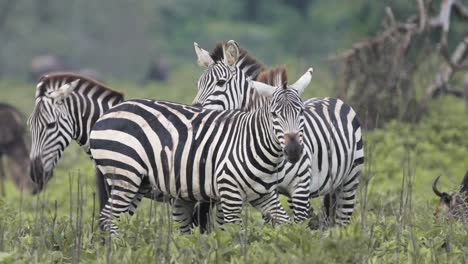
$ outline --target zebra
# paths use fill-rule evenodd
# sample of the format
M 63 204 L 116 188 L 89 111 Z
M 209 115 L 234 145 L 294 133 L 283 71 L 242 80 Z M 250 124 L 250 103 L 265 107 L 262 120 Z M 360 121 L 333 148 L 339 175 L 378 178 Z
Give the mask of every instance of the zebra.
M 293 196 L 294 188 L 291 184 L 296 175 L 310 175 L 310 198 L 325 196 L 323 201 L 327 219 L 332 224 L 345 225 L 349 224 L 354 208 L 355 193 L 359 183 L 359 177 L 364 161 L 364 155 L 361 128 L 356 112 L 342 101 L 334 98 L 311 98 L 304 101 L 306 106 L 305 113 L 304 140 L 305 150 L 303 154 L 305 158 L 296 164 L 288 163 L 282 168 L 285 176 L 278 186 L 279 192 L 289 197 L 289 204 L 295 218 L 298 213 L 304 212 L 304 208 L 297 204 Z M 255 110 L 266 103 L 267 99 L 254 91 L 250 85 L 249 79 L 269 79 L 268 73 L 262 72 L 262 66 L 234 41 L 219 42 L 211 53 L 201 48 L 198 44 L 194 42 L 194 47 L 198 64 L 206 69 L 198 80 L 198 92 L 192 104 L 206 108 L 219 110 L 240 109 L 247 111 Z M 207 206 L 200 208 L 200 214 L 207 214 Z
M 70 143 L 72 139 L 76 142 L 89 154 L 89 135 L 91 128 L 99 117 L 111 107 L 123 101 L 124 97 L 122 93 L 113 90 L 96 81 L 77 74 L 62 72 L 43 75 L 38 82 L 35 95 L 35 106 L 27 122 L 31 132 L 32 144 L 30 152 L 31 166 L 31 178 L 38 186 L 39 190 L 42 190 L 52 175 L 53 170 L 65 149 Z
M 283 176 L 275 171 L 282 171 L 285 159 L 294 164 L 302 155 L 302 136 L 304 104 L 299 96 L 311 80 L 311 71 L 289 86 L 284 78 L 278 88 L 252 80 L 252 85 L 260 94 L 271 98 L 269 103 L 252 112 L 232 111 L 219 111 L 164 101 L 138 99 L 126 101 L 111 109 L 96 122 L 90 134 L 90 150 L 96 166 L 107 183 L 106 189 L 99 189 L 100 195 L 108 194 L 108 201 L 100 213 L 99 222 L 101 229 L 115 235 L 118 229 L 112 219 L 118 219 L 121 213 L 128 211 L 141 196 L 149 189 L 174 199 L 174 218 L 180 225 L 180 233 L 189 233 L 193 222 L 193 209 L 197 201 L 216 201 L 222 210 L 225 223 L 241 221 L 240 214 L 243 203 L 247 201 L 279 224 L 289 222 L 289 217 L 279 202 L 276 185 Z M 309 177 L 302 177 L 303 192 L 308 193 Z M 308 194 L 303 203 L 308 205 Z

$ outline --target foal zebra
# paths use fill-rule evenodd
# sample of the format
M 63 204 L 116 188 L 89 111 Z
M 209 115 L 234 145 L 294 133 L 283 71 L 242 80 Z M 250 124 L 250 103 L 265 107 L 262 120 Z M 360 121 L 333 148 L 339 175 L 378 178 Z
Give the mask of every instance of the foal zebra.
M 348 224 L 353 213 L 355 193 L 358 186 L 360 173 L 363 166 L 364 158 L 363 147 L 360 123 L 354 110 L 339 99 L 329 98 L 318 99 L 312 98 L 303 102 L 306 106 L 305 114 L 304 140 L 305 150 L 303 156 L 297 164 L 286 163 L 282 170 L 285 176 L 278 186 L 280 192 L 290 197 L 290 205 L 295 216 L 304 212 L 304 208 L 296 202 L 292 194 L 295 189 L 293 179 L 298 175 L 308 175 L 310 179 L 310 198 L 325 195 L 324 203 L 329 220 L 341 225 Z M 207 68 L 198 80 L 198 92 L 193 103 L 206 108 L 222 110 L 232 109 L 255 110 L 265 104 L 268 100 L 254 91 L 247 80 L 256 78 L 259 72 L 251 69 L 262 69 L 259 63 L 248 54 L 245 50 L 241 49 L 235 41 L 231 40 L 217 45 L 211 53 L 201 48 L 194 42 L 194 46 L 199 66 Z M 267 81 L 271 79 L 271 74 L 264 73 L 259 75 L 257 80 Z M 207 207 L 201 208 L 206 211 Z
M 70 143 L 73 138 L 89 154 L 89 133 L 96 120 L 106 112 L 111 107 L 123 101 L 123 95 L 95 81 L 82 76 L 70 73 L 55 73 L 42 76 L 37 85 L 35 97 L 35 106 L 28 120 L 32 138 L 32 144 L 30 153 L 31 163 L 31 178 L 42 189 L 52 175 L 53 170 L 64 150 Z
M 179 222 L 182 233 L 189 232 L 193 221 L 193 208 L 197 201 L 218 201 L 222 210 L 225 222 L 241 221 L 240 214 L 243 203 L 247 201 L 279 223 L 289 222 L 289 218 L 279 202 L 276 188 L 277 182 L 284 176 L 275 172 L 282 171 L 285 159 L 293 163 L 297 162 L 302 153 L 302 138 L 304 105 L 299 97 L 308 82 L 301 81 L 289 86 L 284 83 L 281 87 L 275 89 L 265 84 L 253 82 L 254 89 L 271 98 L 269 103 L 250 113 L 238 111 L 217 111 L 163 101 L 145 100 L 129 100 L 111 109 L 97 121 L 90 135 L 90 149 L 97 168 L 102 174 L 108 184 L 107 190 L 99 189 L 100 194 L 109 193 L 108 201 L 101 212 L 99 221 L 101 228 L 115 235 L 117 228 L 112 219 L 118 219 L 121 213 L 128 211 L 134 202 L 150 188 L 175 200 L 175 220 Z M 309 177 L 303 177 L 302 192 L 308 193 Z M 302 203 L 308 204 L 308 197 Z

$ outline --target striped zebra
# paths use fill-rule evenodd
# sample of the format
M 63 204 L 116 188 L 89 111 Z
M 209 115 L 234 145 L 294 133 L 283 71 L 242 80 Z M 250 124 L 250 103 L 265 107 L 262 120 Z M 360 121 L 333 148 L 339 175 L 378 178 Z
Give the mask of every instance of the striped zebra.
M 310 176 L 310 198 L 324 196 L 324 205 L 328 221 L 342 225 L 347 225 L 350 221 L 354 208 L 355 193 L 359 183 L 359 176 L 363 166 L 364 158 L 363 146 L 360 123 L 354 110 L 339 99 L 331 98 L 312 98 L 304 101 L 306 108 L 305 112 L 304 141 L 305 149 L 303 158 L 297 163 L 287 163 L 282 169 L 285 176 L 278 186 L 279 192 L 290 197 L 289 203 L 295 218 L 305 210 L 295 201 L 294 192 L 295 188 L 293 180 L 297 174 L 301 176 L 305 174 Z M 248 79 L 262 79 L 267 80 L 272 77 L 267 73 L 261 74 L 251 69 L 262 69 L 259 63 L 248 54 L 246 50 L 240 49 L 235 41 L 231 40 L 217 45 L 211 53 L 199 47 L 198 43 L 194 43 L 198 64 L 206 69 L 198 80 L 198 92 L 193 103 L 201 107 L 222 110 L 231 109 L 256 110 L 269 100 L 253 90 Z M 201 209 L 200 215 L 206 214 L 207 206 Z
M 294 164 L 302 155 L 302 134 L 304 105 L 299 96 L 310 81 L 312 73 L 308 73 L 291 86 L 286 85 L 286 80 L 282 79 L 282 85 L 277 88 L 254 81 L 252 86 L 261 94 L 271 98 L 270 102 L 250 113 L 239 111 L 217 111 L 169 102 L 139 99 L 126 101 L 111 109 L 97 121 L 90 135 L 90 150 L 96 166 L 107 182 L 107 189 L 99 189 L 100 194 L 108 194 L 108 201 L 101 212 L 99 220 L 101 228 L 112 234 L 117 233 L 117 226 L 112 221 L 131 208 L 140 195 L 150 189 L 174 199 L 174 218 L 180 225 L 181 233 L 189 233 L 193 222 L 193 209 L 197 201 L 215 201 L 219 203 L 225 222 L 236 222 L 241 220 L 240 213 L 244 202 L 248 202 L 278 223 L 289 222 L 289 217 L 279 202 L 276 186 L 283 176 L 276 171 L 281 171 L 286 159 Z M 303 192 L 308 193 L 309 177 L 303 177 Z M 308 204 L 308 196 L 302 204 Z
M 97 120 L 101 116 L 111 107 L 123 101 L 123 94 L 113 90 L 95 81 L 82 76 L 70 73 L 53 73 L 41 77 L 37 85 L 35 97 L 35 106 L 28 120 L 32 138 L 32 144 L 30 152 L 31 164 L 31 178 L 42 190 L 52 175 L 53 170 L 65 149 L 70 143 L 72 139 L 80 145 L 89 154 L 89 135 L 91 128 Z

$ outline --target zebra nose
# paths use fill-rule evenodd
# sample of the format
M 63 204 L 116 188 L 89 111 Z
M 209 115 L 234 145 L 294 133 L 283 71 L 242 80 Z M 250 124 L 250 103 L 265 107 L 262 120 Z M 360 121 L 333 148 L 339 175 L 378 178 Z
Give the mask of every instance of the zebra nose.
M 44 179 L 44 170 L 40 158 L 35 158 L 31 161 L 30 172 L 30 176 L 32 181 L 37 184 L 39 189 L 42 189 L 42 187 Z
M 285 133 L 284 137 L 285 141 L 285 145 L 289 145 L 291 143 L 295 143 L 300 144 L 300 134 L 297 132 L 291 132 L 289 133 Z
M 300 137 L 299 133 L 286 133 L 285 136 L 285 146 L 284 151 L 286 158 L 289 162 L 294 163 L 298 162 L 300 158 L 302 155 L 303 147 L 300 141 Z

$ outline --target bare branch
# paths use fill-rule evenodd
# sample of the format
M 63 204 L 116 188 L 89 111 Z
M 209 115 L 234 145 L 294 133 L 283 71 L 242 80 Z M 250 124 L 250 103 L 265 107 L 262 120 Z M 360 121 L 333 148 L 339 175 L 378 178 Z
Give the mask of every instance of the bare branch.
M 440 26 L 442 26 L 443 30 L 443 32 L 447 32 L 449 31 L 450 23 L 450 18 L 452 6 L 455 0 L 441 0 L 439 15 L 436 17 L 431 19 L 429 23 L 430 25 L 435 27 Z
M 464 93 L 464 99 L 467 104 L 468 102 L 468 73 L 465 74 L 464 83 L 464 89 L 463 87 Z
M 425 7 L 423 0 L 417 0 L 418 9 L 419 17 L 419 32 L 420 32 L 424 31 L 426 26 L 427 20 L 427 15 Z
M 468 58 L 467 58 L 458 65 L 457 69 L 461 70 L 464 69 L 468 69 Z
M 395 18 L 392 10 L 391 7 L 387 6 L 386 8 L 385 6 L 385 12 L 387 20 L 388 18 L 388 23 L 390 27 L 395 25 Z
M 436 11 L 432 8 L 432 0 L 416 0 L 417 6 L 417 13 L 402 21 L 397 21 L 390 7 L 385 7 L 385 15 L 383 19 L 384 29 L 374 36 L 356 43 L 349 49 L 329 60 L 340 60 L 343 66 L 338 88 L 341 97 L 346 98 L 355 104 L 358 112 L 367 114 L 368 128 L 377 125 L 373 120 L 383 117 L 388 120 L 395 117 L 413 121 L 418 119 L 423 112 L 427 110 L 428 102 L 434 97 L 445 94 L 452 94 L 458 97 L 468 96 L 460 89 L 448 85 L 456 72 L 463 68 L 468 68 L 468 36 L 451 52 L 448 48 L 448 35 L 450 28 L 451 11 L 453 7 L 457 15 L 465 12 L 464 6 L 457 0 L 440 0 L 440 8 Z M 434 54 L 438 53 L 444 59 L 434 77 L 433 81 L 426 87 L 425 94 L 421 100 L 411 93 L 412 78 L 413 74 L 417 74 L 417 67 Z M 440 32 L 440 39 L 438 45 L 438 51 L 434 53 L 434 42 L 432 38 L 435 32 Z M 384 98 L 403 98 L 404 103 L 398 105 Z M 409 115 L 400 113 L 414 113 Z M 415 52 L 416 44 L 418 50 Z
M 468 21 L 468 7 L 465 6 L 460 0 L 456 0 L 456 2 L 454 4 L 454 10 L 458 16 L 465 20 L 466 21 Z
M 468 37 L 465 37 L 462 42 L 459 43 L 452 55 L 452 57 L 451 59 L 453 64 L 455 64 L 455 66 L 458 70 L 459 69 L 467 66 L 465 65 L 468 64 L 468 58 L 467 58 L 463 60 L 468 50 Z
M 468 37 L 465 37 L 462 42 L 459 43 L 452 54 L 452 56 L 449 55 L 447 45 L 447 38 L 446 34 L 443 34 L 442 37 L 441 42 L 441 46 L 440 51 L 442 56 L 445 60 L 448 65 L 455 70 L 459 70 L 468 67 L 468 58 L 463 59 L 465 56 L 468 50 Z
M 456 67 L 449 53 L 448 49 L 447 36 L 447 32 L 443 32 L 441 33 L 440 48 L 440 52 L 442 56 L 445 60 L 448 65 L 450 65 L 451 68 L 455 68 Z
M 446 93 L 449 94 L 453 95 L 457 97 L 463 98 L 464 96 L 464 90 L 461 88 L 454 87 L 450 86 L 447 86 L 445 90 Z

